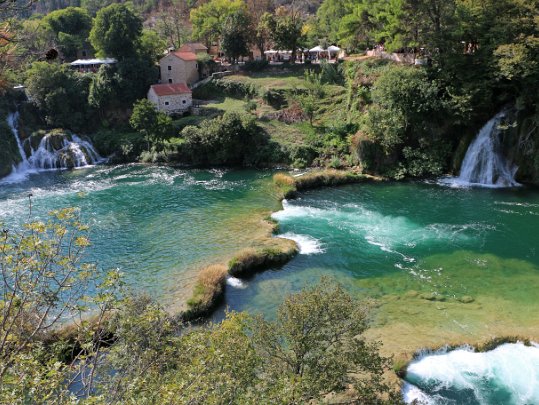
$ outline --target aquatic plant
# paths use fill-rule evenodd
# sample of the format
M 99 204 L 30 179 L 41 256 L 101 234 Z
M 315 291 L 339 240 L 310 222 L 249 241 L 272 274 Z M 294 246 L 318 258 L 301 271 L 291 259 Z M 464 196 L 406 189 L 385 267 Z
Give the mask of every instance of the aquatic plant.
M 349 170 L 324 169 L 312 171 L 297 177 L 293 177 L 284 173 L 276 173 L 273 178 L 274 183 L 282 194 L 283 198 L 294 198 L 298 191 L 302 191 L 324 187 L 328 187 L 367 181 L 382 181 L 384 178 L 354 172 Z
M 283 198 L 290 198 L 294 195 L 297 190 L 296 189 L 295 179 L 291 176 L 285 173 L 276 173 L 273 177 L 273 181 L 276 186 L 279 190 Z
M 241 278 L 250 276 L 256 272 L 262 270 L 272 267 L 281 265 L 285 263 L 298 253 L 298 248 L 295 242 L 287 240 L 281 239 L 284 243 L 275 246 L 259 249 L 247 248 L 238 253 L 229 263 L 229 272 L 232 276 Z
M 183 315 L 183 319 L 191 319 L 200 317 L 210 312 L 223 296 L 224 289 L 227 271 L 227 267 L 223 265 L 215 264 L 207 267 L 200 271 L 196 284 L 194 288 L 193 295 L 187 302 L 189 308 Z

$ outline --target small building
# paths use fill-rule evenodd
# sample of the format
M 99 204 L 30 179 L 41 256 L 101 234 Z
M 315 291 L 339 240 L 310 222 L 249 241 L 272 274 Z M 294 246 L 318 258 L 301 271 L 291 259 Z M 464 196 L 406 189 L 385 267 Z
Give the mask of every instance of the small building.
M 169 53 L 159 61 L 161 82 L 173 84 L 182 83 L 190 85 L 198 81 L 199 79 L 199 68 L 197 60 L 197 55 L 193 52 L 175 51 Z
M 97 72 L 100 66 L 105 65 L 109 65 L 117 63 L 116 59 L 110 58 L 106 58 L 104 59 L 78 59 L 70 63 L 70 66 L 80 72 Z
M 208 49 L 204 44 L 200 43 L 196 42 L 198 43 L 186 43 L 181 46 L 178 50 L 180 52 L 191 52 L 197 54 L 206 54 L 208 53 Z
M 161 84 L 156 84 L 151 86 L 148 92 L 147 98 L 155 105 L 158 110 L 169 114 L 180 114 L 189 110 L 192 105 L 192 93 L 188 86 L 184 83 L 165 83 Z

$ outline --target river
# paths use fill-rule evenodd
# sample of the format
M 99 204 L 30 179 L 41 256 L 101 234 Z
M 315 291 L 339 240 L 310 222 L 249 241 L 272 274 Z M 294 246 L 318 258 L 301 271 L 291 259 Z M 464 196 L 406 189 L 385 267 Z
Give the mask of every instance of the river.
M 385 354 L 412 353 L 419 348 L 436 348 L 446 344 L 472 343 L 497 336 L 518 335 L 539 339 L 539 190 L 523 187 L 507 189 L 452 188 L 433 183 L 395 183 L 363 184 L 305 192 L 298 199 L 284 202 L 282 211 L 272 184 L 270 171 L 187 170 L 137 165 L 95 167 L 71 171 L 40 173 L 21 183 L 0 185 L 0 219 L 10 225 L 25 220 L 28 214 L 28 193 L 32 194 L 33 215 L 42 219 L 49 210 L 69 206 L 80 207 L 85 221 L 91 226 L 93 244 L 88 251 L 88 259 L 105 268 L 118 267 L 125 273 L 127 282 L 135 288 L 146 291 L 170 306 L 184 299 L 198 268 L 207 263 L 226 260 L 240 248 L 255 245 L 266 236 L 260 225 L 261 218 L 273 211 L 281 226 L 281 235 L 297 240 L 301 253 L 284 267 L 259 274 L 247 281 L 230 283 L 226 293 L 226 304 L 229 308 L 272 316 L 286 294 L 297 291 L 327 275 L 341 282 L 356 296 L 373 300 L 373 323 L 368 335 L 381 340 Z M 213 317 L 217 320 L 224 316 L 222 307 Z M 416 376 L 412 383 L 421 386 L 421 378 Z

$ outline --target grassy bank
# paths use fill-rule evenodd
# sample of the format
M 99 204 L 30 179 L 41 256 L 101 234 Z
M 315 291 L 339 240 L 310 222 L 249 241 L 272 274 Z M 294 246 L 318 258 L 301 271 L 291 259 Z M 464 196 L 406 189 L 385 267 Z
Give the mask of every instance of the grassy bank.
M 209 315 L 214 308 L 219 304 L 223 297 L 228 270 L 226 266 L 218 264 L 214 264 L 206 267 L 200 271 L 197 280 L 192 297 L 188 300 L 187 304 L 189 308 L 182 315 L 183 320 L 189 320 L 198 318 Z
M 342 170 L 326 169 L 312 171 L 297 177 L 293 177 L 284 173 L 278 173 L 274 175 L 274 183 L 281 193 L 283 198 L 294 198 L 298 192 L 325 187 L 330 187 L 348 184 L 359 183 L 369 181 L 383 181 L 383 178 L 359 173 L 349 170 Z
M 282 239 L 283 243 L 275 244 L 277 246 L 260 249 L 245 249 L 238 253 L 229 263 L 229 274 L 235 277 L 242 278 L 246 278 L 252 276 L 255 272 L 265 270 L 269 268 L 282 265 L 286 263 L 298 253 L 298 247 L 294 241 Z
M 265 239 L 259 242 L 261 246 L 254 248 L 246 248 L 240 251 L 226 264 L 215 264 L 204 268 L 200 271 L 191 297 L 187 302 L 187 309 L 179 315 L 184 320 L 189 321 L 207 317 L 224 299 L 227 276 L 246 278 L 260 271 L 283 265 L 296 255 L 299 250 L 295 242 L 291 240 L 273 237 L 273 233 L 277 231 L 278 227 L 275 222 L 265 218 L 262 223 L 267 233 Z

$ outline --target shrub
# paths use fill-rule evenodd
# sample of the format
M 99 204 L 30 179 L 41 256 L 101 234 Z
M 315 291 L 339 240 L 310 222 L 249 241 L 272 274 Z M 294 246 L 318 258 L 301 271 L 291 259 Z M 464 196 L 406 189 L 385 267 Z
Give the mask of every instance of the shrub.
M 266 144 L 267 140 L 255 123 L 252 117 L 228 112 L 221 117 L 202 122 L 199 127 L 187 126 L 182 130 L 181 135 L 185 140 L 181 147 L 182 156 L 189 163 L 197 165 L 244 165 L 252 156 L 257 154 L 258 149 Z
M 215 306 L 222 299 L 225 285 L 227 271 L 227 267 L 223 265 L 211 265 L 201 270 L 197 278 L 197 282 L 194 288 L 193 295 L 187 302 L 189 309 L 183 317 L 190 319 L 199 317 L 208 314 Z
M 269 62 L 266 60 L 253 60 L 255 61 L 250 61 L 246 62 L 244 66 L 244 70 L 253 72 L 257 72 L 263 70 L 268 66 L 269 66 Z
M 301 191 L 320 187 L 333 186 L 354 183 L 364 181 L 367 177 L 348 171 L 343 171 L 331 169 L 314 171 L 295 178 L 296 190 Z
M 250 276 L 256 272 L 262 270 L 272 267 L 282 265 L 288 261 L 299 252 L 297 246 L 294 241 L 282 240 L 278 246 L 258 249 L 250 248 L 244 249 L 233 258 L 229 263 L 229 273 L 235 277 L 246 277 Z
M 273 181 L 281 193 L 283 198 L 289 198 L 294 196 L 296 192 L 296 186 L 295 179 L 289 175 L 284 173 L 276 173 L 273 177 Z

